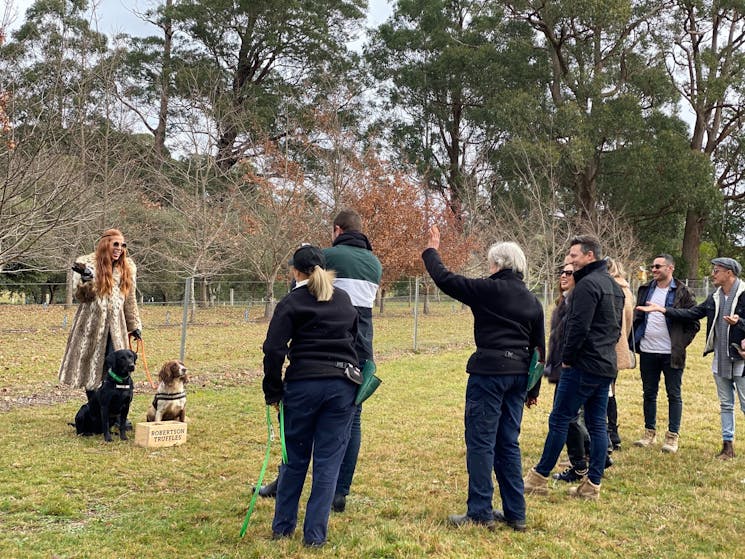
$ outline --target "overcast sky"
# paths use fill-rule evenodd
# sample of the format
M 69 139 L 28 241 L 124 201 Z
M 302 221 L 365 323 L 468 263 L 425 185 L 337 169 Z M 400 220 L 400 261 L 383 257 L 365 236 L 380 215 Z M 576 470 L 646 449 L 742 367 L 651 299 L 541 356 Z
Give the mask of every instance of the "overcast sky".
M 94 8 L 99 31 L 103 32 L 111 36 L 121 33 L 144 36 L 155 33 L 157 29 L 136 15 L 162 3 L 157 0 L 93 0 L 89 3 Z M 379 26 L 391 13 L 391 7 L 388 0 L 368 0 L 369 9 L 367 27 Z M 16 28 L 21 24 L 24 18 L 25 11 L 33 4 L 33 0 L 0 0 L 1 3 L 12 8 L 11 18 L 12 22 L 11 29 Z

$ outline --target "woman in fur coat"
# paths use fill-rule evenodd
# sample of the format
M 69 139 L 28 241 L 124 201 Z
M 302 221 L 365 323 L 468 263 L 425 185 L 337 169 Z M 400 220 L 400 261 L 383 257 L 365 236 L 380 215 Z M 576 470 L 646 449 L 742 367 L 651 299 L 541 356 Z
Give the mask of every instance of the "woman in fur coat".
M 59 372 L 59 383 L 85 389 L 88 396 L 102 383 L 105 358 L 108 353 L 128 347 L 128 332 L 139 340 L 142 327 L 135 295 L 136 289 L 136 265 L 127 255 L 126 243 L 121 232 L 116 229 L 107 229 L 97 243 L 95 252 L 78 258 L 74 266 L 73 286 L 75 297 L 80 304 L 75 315 Z

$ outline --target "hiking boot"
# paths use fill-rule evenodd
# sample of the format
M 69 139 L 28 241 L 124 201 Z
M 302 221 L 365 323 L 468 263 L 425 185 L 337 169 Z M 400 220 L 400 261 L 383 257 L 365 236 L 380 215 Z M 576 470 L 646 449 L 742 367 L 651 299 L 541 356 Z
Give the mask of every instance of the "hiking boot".
M 653 429 L 645 429 L 645 434 L 641 439 L 634 442 L 634 446 L 643 447 L 645 448 L 650 446 L 656 442 L 656 431 Z
M 504 524 L 516 531 L 524 531 L 527 529 L 525 520 L 507 520 L 505 517 L 503 512 L 495 509 L 493 512 L 493 517 L 496 522 L 499 522 Z
M 735 456 L 734 450 L 733 441 L 723 441 L 723 445 L 721 450 L 717 458 L 721 460 L 726 460 L 733 459 Z
M 533 468 L 531 468 L 524 478 L 524 494 L 548 494 L 548 477 L 541 475 Z
M 585 477 L 581 483 L 576 487 L 569 488 L 568 492 L 570 496 L 588 500 L 598 500 L 599 498 L 601 484 L 596 485 L 590 481 L 588 477 Z
M 480 520 L 474 519 L 470 517 L 466 514 L 460 515 L 449 515 L 447 521 L 450 525 L 458 527 L 465 526 L 470 524 L 479 525 L 483 526 L 490 530 L 493 530 L 495 526 L 495 519 Z
M 617 431 L 608 430 L 608 436 L 610 443 L 610 449 L 613 451 L 619 450 L 621 446 L 621 440 L 620 436 Z
M 679 434 L 667 431 L 665 435 L 665 441 L 661 448 L 662 451 L 668 453 L 676 453 L 678 449 Z
M 562 472 L 553 474 L 552 477 L 553 479 L 570 483 L 574 482 L 579 481 L 586 475 L 587 475 L 588 469 L 586 468 L 579 470 L 573 467 L 569 467 Z
M 346 503 L 346 499 L 345 495 L 339 494 L 337 492 L 334 496 L 332 503 L 332 510 L 335 512 L 340 513 L 345 511 Z

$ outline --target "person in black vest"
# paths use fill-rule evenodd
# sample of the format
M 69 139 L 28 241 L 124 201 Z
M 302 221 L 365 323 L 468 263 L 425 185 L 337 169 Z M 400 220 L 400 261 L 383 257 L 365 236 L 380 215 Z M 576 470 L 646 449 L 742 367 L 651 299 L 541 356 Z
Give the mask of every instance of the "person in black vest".
M 446 294 L 469 306 L 474 316 L 474 334 L 476 350 L 468 360 L 466 371 L 469 375 L 467 386 L 464 418 L 467 468 L 469 476 L 467 511 L 464 515 L 450 515 L 448 521 L 451 525 L 460 526 L 473 523 L 492 529 L 497 520 L 516 530 L 526 530 L 526 512 L 522 478 L 521 454 L 518 441 L 524 404 L 533 405 L 537 400 L 540 383 L 528 394 L 528 374 L 532 352 L 536 347 L 541 356 L 545 356 L 544 315 L 541 304 L 525 285 L 523 275 L 527 266 L 524 254 L 517 244 L 510 242 L 497 243 L 489 249 L 487 257 L 490 275 L 487 279 L 474 279 L 454 274 L 445 267 L 439 256 L 440 234 L 435 225 L 430 231 L 428 244 L 422 256 L 427 270 L 437 286 Z M 492 470 L 496 476 L 504 512 L 492 508 L 493 491 Z
M 330 511 L 340 467 L 350 434 L 357 384 L 362 381 L 354 346 L 357 335 L 358 315 L 347 293 L 333 287 L 334 273 L 325 270 L 325 259 L 320 248 L 307 245 L 297 250 L 292 259 L 292 271 L 296 283 L 292 291 L 280 301 L 271 320 L 263 346 L 264 358 L 263 389 L 267 405 L 278 405 L 281 400 L 284 408 L 285 436 L 288 461 L 280 470 L 272 530 L 274 539 L 290 537 L 296 528 L 299 502 L 311 457 L 313 461 L 313 479 L 304 522 L 304 542 L 306 546 L 319 547 L 325 544 Z M 282 379 L 282 370 L 286 357 L 290 360 Z

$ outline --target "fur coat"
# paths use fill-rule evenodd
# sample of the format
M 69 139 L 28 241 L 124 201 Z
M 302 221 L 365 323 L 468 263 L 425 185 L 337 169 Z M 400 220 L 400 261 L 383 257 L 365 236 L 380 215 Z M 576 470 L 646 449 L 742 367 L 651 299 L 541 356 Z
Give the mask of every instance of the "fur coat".
M 632 329 L 634 309 L 634 300 L 627 281 L 623 278 L 613 277 L 621 288 L 625 296 L 623 311 L 621 334 L 618 342 L 616 346 L 617 368 L 619 370 L 628 369 L 632 368 L 630 351 L 629 346 L 629 339 Z
M 136 329 L 142 329 L 136 298 L 136 267 L 132 260 L 127 258 L 125 264 L 129 267 L 132 283 L 130 291 L 125 299 L 120 290 L 120 274 L 119 267 L 115 266 L 113 272 L 114 285 L 110 295 L 102 297 L 97 294 L 95 288 L 95 280 L 83 283 L 78 273 L 73 275 L 73 290 L 79 305 L 73 321 L 59 372 L 60 383 L 88 390 L 92 390 L 98 387 L 102 381 L 107 342 L 107 337 L 111 338 L 113 350 L 128 349 L 128 333 Z M 76 259 L 91 268 L 97 273 L 94 252 Z

